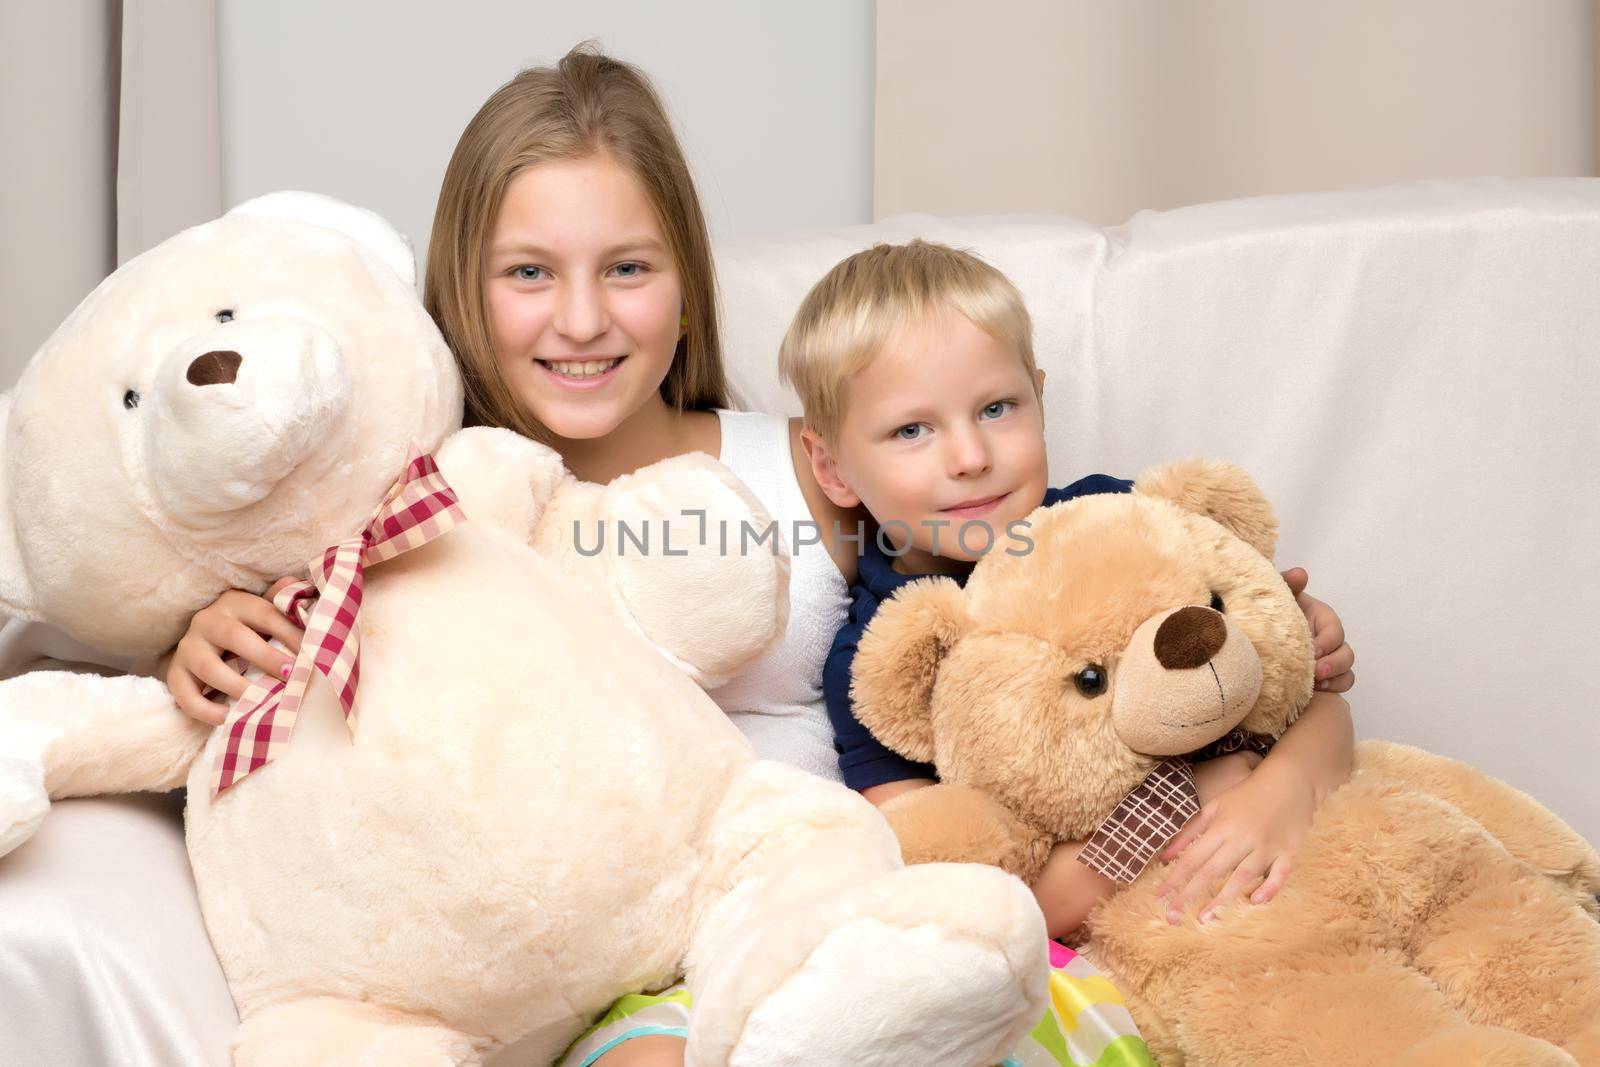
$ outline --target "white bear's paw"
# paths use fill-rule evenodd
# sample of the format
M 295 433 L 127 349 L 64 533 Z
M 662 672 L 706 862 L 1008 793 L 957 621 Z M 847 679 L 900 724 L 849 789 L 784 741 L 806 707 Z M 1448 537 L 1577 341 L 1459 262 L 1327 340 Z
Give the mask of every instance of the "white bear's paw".
M 1032 895 L 1021 882 L 995 869 L 973 865 L 935 864 L 896 870 L 855 896 L 864 913 L 830 931 L 807 956 L 798 971 L 752 1009 L 729 1062 L 734 1067 L 814 1067 L 818 1065 L 952 1067 L 998 1064 L 1044 1013 L 1049 951 L 1043 921 Z
M 42 768 L 30 761 L 0 756 L 0 856 L 7 854 L 32 836 L 48 813 L 50 802 L 44 784 Z

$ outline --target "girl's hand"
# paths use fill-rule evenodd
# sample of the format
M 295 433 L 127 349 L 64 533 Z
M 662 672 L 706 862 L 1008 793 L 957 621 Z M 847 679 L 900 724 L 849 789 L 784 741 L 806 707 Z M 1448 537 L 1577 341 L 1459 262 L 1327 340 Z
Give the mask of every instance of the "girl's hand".
M 1296 567 L 1281 573 L 1303 612 L 1310 626 L 1316 658 L 1315 674 L 1317 690 L 1338 693 L 1346 692 L 1353 687 L 1355 680 L 1352 668 L 1355 661 L 1354 651 L 1346 642 L 1341 620 L 1329 605 L 1305 593 L 1308 580 L 1307 570 Z
M 1227 881 L 1200 913 L 1200 922 L 1209 922 L 1219 908 L 1251 888 L 1251 901 L 1264 904 L 1275 896 L 1290 873 L 1291 858 L 1308 834 L 1317 805 L 1317 790 L 1293 763 L 1267 761 L 1241 782 L 1206 803 L 1162 853 L 1163 860 L 1178 858 L 1156 895 L 1167 902 L 1169 922 L 1177 923 L 1188 906 L 1226 877 Z
M 223 722 L 227 705 L 205 698 L 203 690 L 207 686 L 233 699 L 241 697 L 248 685 L 241 673 L 225 664 L 223 656 L 230 652 L 269 675 L 286 679 L 295 659 L 268 644 L 264 636 L 276 639 L 298 654 L 302 631 L 268 599 L 238 590 L 230 590 L 192 618 L 189 628 L 176 647 L 166 668 L 166 682 L 179 708 L 193 718 L 216 726 Z M 282 579 L 268 592 L 272 595 L 286 579 Z

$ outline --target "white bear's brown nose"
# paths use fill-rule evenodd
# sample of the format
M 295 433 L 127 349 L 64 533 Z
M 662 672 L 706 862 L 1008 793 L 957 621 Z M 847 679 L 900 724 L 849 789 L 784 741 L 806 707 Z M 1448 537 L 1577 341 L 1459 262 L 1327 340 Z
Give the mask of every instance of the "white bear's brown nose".
M 214 350 L 205 353 L 195 358 L 188 366 L 185 377 L 190 384 L 200 386 L 219 384 L 231 384 L 235 382 L 243 358 L 238 352 L 227 350 Z

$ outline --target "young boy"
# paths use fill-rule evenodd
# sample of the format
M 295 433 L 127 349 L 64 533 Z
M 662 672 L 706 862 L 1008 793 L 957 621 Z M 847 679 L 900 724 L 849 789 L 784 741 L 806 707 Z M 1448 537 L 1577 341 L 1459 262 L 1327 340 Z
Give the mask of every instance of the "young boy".
M 848 687 L 857 642 L 881 602 L 916 577 L 942 573 L 962 581 L 988 546 L 1005 543 L 1008 527 L 1038 507 L 1093 493 L 1130 491 L 1132 482 L 1094 474 L 1055 490 L 1048 486 L 1041 400 L 1045 373 L 1034 366 L 1031 322 L 1017 289 L 998 271 L 973 255 L 925 241 L 899 246 L 879 245 L 841 261 L 809 292 L 782 345 L 779 368 L 805 405 L 803 443 L 819 484 L 835 505 L 864 508 L 878 524 L 878 536 L 865 538 L 848 622 L 838 633 L 825 667 L 824 690 L 845 782 L 876 804 L 934 782 L 934 768 L 903 759 L 873 739 L 853 714 Z M 1309 620 L 1318 652 L 1318 691 L 1304 713 L 1264 759 L 1238 754 L 1197 765 L 1193 785 L 1204 805 L 1161 854 L 1179 858 L 1164 886 L 1171 921 L 1226 875 L 1228 880 L 1201 912 L 1201 922 L 1242 891 L 1261 904 L 1277 893 L 1322 797 L 1350 774 L 1353 737 L 1348 705 L 1336 694 L 1350 687 L 1353 658 L 1337 618 L 1324 604 L 1303 595 L 1304 571 L 1286 573 Z M 1058 845 L 1035 888 L 1052 937 L 1068 934 L 1114 886 L 1079 842 Z M 1161 773 L 1188 773 L 1172 763 Z

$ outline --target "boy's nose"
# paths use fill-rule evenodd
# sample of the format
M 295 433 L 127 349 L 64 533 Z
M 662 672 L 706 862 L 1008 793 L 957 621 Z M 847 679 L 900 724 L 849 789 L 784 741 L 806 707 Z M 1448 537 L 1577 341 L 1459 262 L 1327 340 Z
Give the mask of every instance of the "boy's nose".
M 969 477 L 987 472 L 991 463 L 989 449 L 981 434 L 974 432 L 952 434 L 949 439 L 948 464 L 949 472 L 952 477 Z
M 609 318 L 603 296 L 594 286 L 582 285 L 569 285 L 563 289 L 553 325 L 558 333 L 576 342 L 586 342 L 600 336 L 609 328 Z

